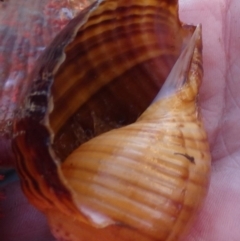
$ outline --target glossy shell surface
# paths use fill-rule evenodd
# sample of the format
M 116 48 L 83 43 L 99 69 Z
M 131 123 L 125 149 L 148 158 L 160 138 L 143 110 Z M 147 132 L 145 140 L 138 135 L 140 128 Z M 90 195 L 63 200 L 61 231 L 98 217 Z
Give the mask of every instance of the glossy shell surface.
M 53 234 L 60 240 L 96 240 L 96 234 L 99 240 L 156 240 L 169 241 L 178 240 L 205 196 L 208 183 L 210 158 L 206 134 L 198 114 L 196 98 L 202 77 L 201 42 L 201 27 L 197 28 L 193 37 L 191 37 L 195 27 L 184 25 L 179 21 L 177 1 L 164 0 L 160 1 L 151 0 L 145 1 L 106 0 L 96 2 L 84 10 L 64 28 L 42 55 L 29 77 L 32 82 L 27 91 L 27 96 L 22 102 L 21 108 L 14 126 L 14 148 L 17 158 L 16 164 L 24 192 L 31 202 L 47 215 Z M 148 108 L 163 85 L 159 100 Z M 80 145 L 75 156 L 69 154 Z

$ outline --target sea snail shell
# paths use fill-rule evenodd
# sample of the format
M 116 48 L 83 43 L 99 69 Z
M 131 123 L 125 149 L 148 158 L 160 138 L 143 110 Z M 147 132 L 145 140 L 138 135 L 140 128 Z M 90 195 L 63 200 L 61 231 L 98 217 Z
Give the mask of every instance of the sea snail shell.
M 35 81 L 30 88 L 19 117 L 14 126 L 14 148 L 17 158 L 16 163 L 23 189 L 30 202 L 46 214 L 53 234 L 58 240 L 81 241 L 85 240 L 144 241 L 156 240 L 163 241 L 177 241 L 187 227 L 206 194 L 209 179 L 210 163 L 210 156 L 207 138 L 198 112 L 197 97 L 202 78 L 202 58 L 201 27 L 197 26 L 189 41 L 193 27 L 182 27 L 177 15 L 177 1 L 146 1 L 104 0 L 98 1 L 83 12 L 64 29 L 45 52 L 30 77 Z M 177 57 L 179 57 L 153 103 L 144 111 L 153 99 Z M 84 142 L 76 151 L 72 151 L 78 144 Z M 120 128 L 120 126 L 133 122 L 137 118 L 136 122 Z M 93 138 L 94 136 L 111 129 L 112 130 Z M 188 41 L 187 46 L 179 53 Z

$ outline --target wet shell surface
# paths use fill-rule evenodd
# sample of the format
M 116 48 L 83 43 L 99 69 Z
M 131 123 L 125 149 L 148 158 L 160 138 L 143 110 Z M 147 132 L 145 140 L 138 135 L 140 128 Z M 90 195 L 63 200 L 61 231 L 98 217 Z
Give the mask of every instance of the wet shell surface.
M 210 167 L 210 156 L 207 138 L 197 106 L 197 97 L 202 78 L 202 57 L 201 26 L 194 27 L 182 24 L 178 18 L 178 1 L 162 0 L 127 1 L 123 0 L 99 0 L 84 10 L 64 28 L 42 55 L 29 78 L 34 83 L 29 87 L 14 127 L 13 147 L 17 158 L 16 164 L 23 190 L 31 203 L 46 214 L 53 234 L 58 240 L 79 241 L 91 240 L 140 241 L 176 241 L 184 234 L 207 193 Z

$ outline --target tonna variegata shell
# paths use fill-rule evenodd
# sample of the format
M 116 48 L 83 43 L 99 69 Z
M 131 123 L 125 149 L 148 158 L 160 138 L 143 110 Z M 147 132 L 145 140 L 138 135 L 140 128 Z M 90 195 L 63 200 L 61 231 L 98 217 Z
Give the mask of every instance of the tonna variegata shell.
M 187 229 L 207 193 L 210 167 L 210 156 L 207 138 L 197 106 L 197 97 L 202 78 L 202 57 L 201 26 L 196 27 L 184 25 L 178 20 L 178 3 L 173 0 L 99 0 L 79 14 L 55 39 L 41 57 L 29 78 L 33 80 L 14 126 L 14 136 L 13 145 L 17 158 L 16 164 L 24 192 L 31 203 L 46 214 L 53 234 L 58 240 L 79 241 L 111 240 L 118 241 L 174 241 L 178 240 Z

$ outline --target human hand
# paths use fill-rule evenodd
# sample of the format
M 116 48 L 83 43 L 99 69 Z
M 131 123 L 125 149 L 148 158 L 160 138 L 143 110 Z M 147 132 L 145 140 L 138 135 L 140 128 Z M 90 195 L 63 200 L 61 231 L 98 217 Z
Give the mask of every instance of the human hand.
M 212 156 L 212 171 L 209 192 L 205 203 L 201 211 L 188 236 L 184 241 L 235 241 L 240 240 L 240 230 L 239 226 L 240 220 L 240 121 L 240 82 L 239 78 L 240 68 L 240 23 L 239 18 L 240 2 L 237 0 L 180 0 L 180 16 L 182 21 L 189 23 L 202 23 L 203 27 L 203 45 L 204 77 L 200 94 L 200 98 L 201 110 L 209 138 Z
M 200 102 L 202 114 L 209 137 L 211 147 L 213 163 L 212 164 L 212 175 L 209 192 L 206 201 L 189 234 L 183 241 L 234 241 L 240 240 L 240 231 L 239 227 L 240 219 L 240 205 L 238 200 L 240 200 L 240 139 L 239 135 L 240 123 L 240 98 L 237 91 L 240 90 L 240 82 L 237 78 L 240 71 L 238 61 L 240 57 L 240 49 L 238 45 L 240 34 L 240 22 L 238 22 L 238 13 L 240 9 L 240 2 L 237 0 L 213 0 L 209 1 L 203 0 L 180 0 L 180 15 L 183 22 L 196 24 L 201 22 L 203 26 L 204 62 L 204 77 L 200 95 Z M 3 216 L 0 220 L 1 233 L 3 233 L 2 241 L 43 241 L 53 241 L 54 239 L 50 233 L 44 217 L 27 202 L 20 190 L 19 183 L 16 182 L 6 187 L 6 194 L 7 198 L 0 205 L 0 209 L 3 210 Z

